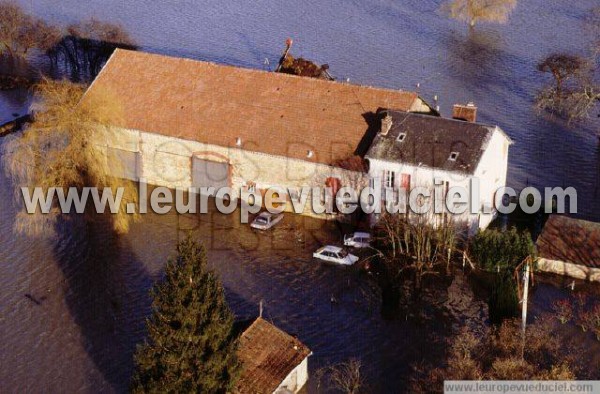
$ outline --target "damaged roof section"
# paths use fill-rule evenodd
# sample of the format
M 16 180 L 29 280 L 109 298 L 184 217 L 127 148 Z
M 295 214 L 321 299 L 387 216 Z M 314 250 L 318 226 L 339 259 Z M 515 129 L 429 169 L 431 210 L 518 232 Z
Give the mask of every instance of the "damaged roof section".
M 434 116 L 397 111 L 380 111 L 382 126 L 372 145 L 366 155 L 366 159 L 374 159 L 439 169 L 449 171 L 473 174 L 496 128 L 491 126 Z
M 329 67 L 326 63 L 320 66 L 311 61 L 305 59 L 301 57 L 299 58 L 294 58 L 290 53 L 283 59 L 277 72 L 291 74 L 299 76 L 323 79 L 328 80 L 333 80 L 333 78 L 328 71 Z
M 86 93 L 83 100 L 92 100 L 95 95 L 108 95 L 120 104 L 124 117 L 114 119 L 110 125 L 189 140 L 331 165 L 340 160 L 353 156 L 370 126 L 367 119 L 374 117 L 379 108 L 389 108 L 406 111 L 431 111 L 430 107 L 413 92 L 376 88 L 295 76 L 287 74 L 228 66 L 206 62 L 117 49 Z
M 315 78 L 327 80 L 335 80 L 328 72 L 329 67 L 326 63 L 320 66 L 313 62 L 300 57 L 295 59 L 290 53 L 291 47 L 293 43 L 293 39 L 289 38 L 286 41 L 286 47 L 280 59 L 276 72 L 285 73 L 299 76 Z

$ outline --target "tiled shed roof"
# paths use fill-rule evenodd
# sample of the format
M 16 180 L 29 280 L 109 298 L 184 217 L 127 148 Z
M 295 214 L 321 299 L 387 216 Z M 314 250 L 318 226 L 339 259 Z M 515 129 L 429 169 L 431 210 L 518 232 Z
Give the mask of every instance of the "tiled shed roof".
M 236 385 L 235 393 L 240 394 L 273 393 L 288 375 L 311 353 L 309 349 L 297 339 L 279 329 L 265 320 L 259 317 L 249 328 L 244 331 L 240 338 L 238 356 L 242 364 L 242 373 Z
M 119 101 L 125 115 L 115 125 L 138 130 L 228 147 L 235 147 L 237 139 L 241 139 L 241 147 L 248 150 L 329 164 L 353 155 L 369 126 L 366 120 L 380 108 L 389 108 L 408 111 L 422 108 L 423 103 L 414 92 L 375 88 L 222 65 L 206 62 L 139 52 L 117 49 L 85 95 L 84 100 L 90 100 L 95 94 L 104 94 Z M 309 159 L 307 154 L 309 150 L 314 152 Z
M 575 219 L 562 215 L 555 214 L 550 216 L 536 242 L 539 257 L 548 259 L 576 264 L 593 268 L 600 268 L 600 223 L 598 223 Z

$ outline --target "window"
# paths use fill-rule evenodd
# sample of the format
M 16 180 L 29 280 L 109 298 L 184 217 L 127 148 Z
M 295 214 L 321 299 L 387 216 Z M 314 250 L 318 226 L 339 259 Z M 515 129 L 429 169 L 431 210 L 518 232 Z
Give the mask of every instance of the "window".
M 456 161 L 459 154 L 459 152 L 451 152 L 449 158 L 450 161 Z
M 384 186 L 387 188 L 394 188 L 395 180 L 395 172 L 393 171 L 384 170 Z
M 400 133 L 399 134 L 397 138 L 398 143 L 399 142 L 403 142 L 406 137 L 406 133 L 402 133 L 404 132 Z

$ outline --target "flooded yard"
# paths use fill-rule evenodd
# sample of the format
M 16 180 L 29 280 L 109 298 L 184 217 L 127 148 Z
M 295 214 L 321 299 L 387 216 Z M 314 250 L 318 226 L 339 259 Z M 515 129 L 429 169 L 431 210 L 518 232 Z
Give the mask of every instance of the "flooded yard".
M 210 264 L 221 274 L 233 312 L 241 319 L 257 317 L 260 301 L 264 302 L 265 317 L 287 332 L 298 336 L 314 353 L 309 362 L 311 374 L 324 365 L 360 357 L 371 392 L 404 392 L 412 364 L 442 360 L 445 337 L 467 320 L 480 321 L 487 318 L 486 298 L 476 282 L 458 272 L 442 289 L 437 311 L 424 320 L 405 315 L 387 319 L 381 315 L 378 288 L 359 270 L 323 265 L 311 256 L 320 244 L 342 242 L 343 230 L 335 223 L 288 215 L 273 231 L 259 233 L 240 223 L 237 216 L 214 213 L 200 216 L 146 215 L 124 236 L 116 236 L 107 222 L 86 226 L 73 219 L 60 224 L 55 238 L 31 239 L 12 233 L 16 213 L 13 186 L 0 167 L 0 392 L 126 392 L 136 344 L 144 338 L 144 320 L 150 311 L 148 289 L 160 276 L 166 259 L 173 254 L 176 242 L 189 231 L 207 246 Z M 585 52 L 587 44 L 581 25 L 587 10 L 598 4 L 592 0 L 573 2 L 533 0 L 519 3 L 508 25 L 481 25 L 471 34 L 466 27 L 438 14 L 439 1 L 406 1 L 376 0 L 319 2 L 311 0 L 303 2 L 263 0 L 245 4 L 214 1 L 190 2 L 92 1 L 88 2 L 36 0 L 20 2 L 25 9 L 52 22 L 67 24 L 91 17 L 122 24 L 140 45 L 142 50 L 262 69 L 266 58 L 274 65 L 288 36 L 295 38 L 294 53 L 330 65 L 333 76 L 356 83 L 413 91 L 420 82 L 420 94 L 430 102 L 436 94 L 444 116 L 455 102 L 475 101 L 479 108 L 481 121 L 500 125 L 516 143 L 510 149 L 508 186 L 573 186 L 577 189 L 580 217 L 600 221 L 600 151 L 596 134 L 597 120 L 569 128 L 532 111 L 533 97 L 545 80 L 534 68 L 540 57 L 556 51 Z M 531 293 L 531 314 L 548 311 L 555 300 L 571 296 L 570 281 L 542 276 Z M 26 91 L 0 92 L 0 123 L 25 112 L 30 100 Z M 599 285 L 575 284 L 598 297 Z M 589 336 L 574 337 L 585 346 L 598 346 Z M 312 380 L 308 392 L 316 391 Z

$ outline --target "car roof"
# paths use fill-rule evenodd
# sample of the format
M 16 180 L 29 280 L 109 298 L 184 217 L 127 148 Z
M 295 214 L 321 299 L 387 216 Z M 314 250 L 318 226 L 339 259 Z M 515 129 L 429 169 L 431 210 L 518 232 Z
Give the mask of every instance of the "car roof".
M 327 245 L 323 247 L 320 249 L 323 251 L 337 252 L 335 253 L 342 251 L 343 249 L 339 247 L 331 245 Z
M 258 216 L 259 217 L 269 217 L 273 216 L 273 214 L 267 211 L 263 211 L 265 212 L 261 212 Z
M 368 233 L 366 232 L 356 232 L 355 231 L 354 236 L 359 237 L 361 237 L 366 238 L 372 236 Z

